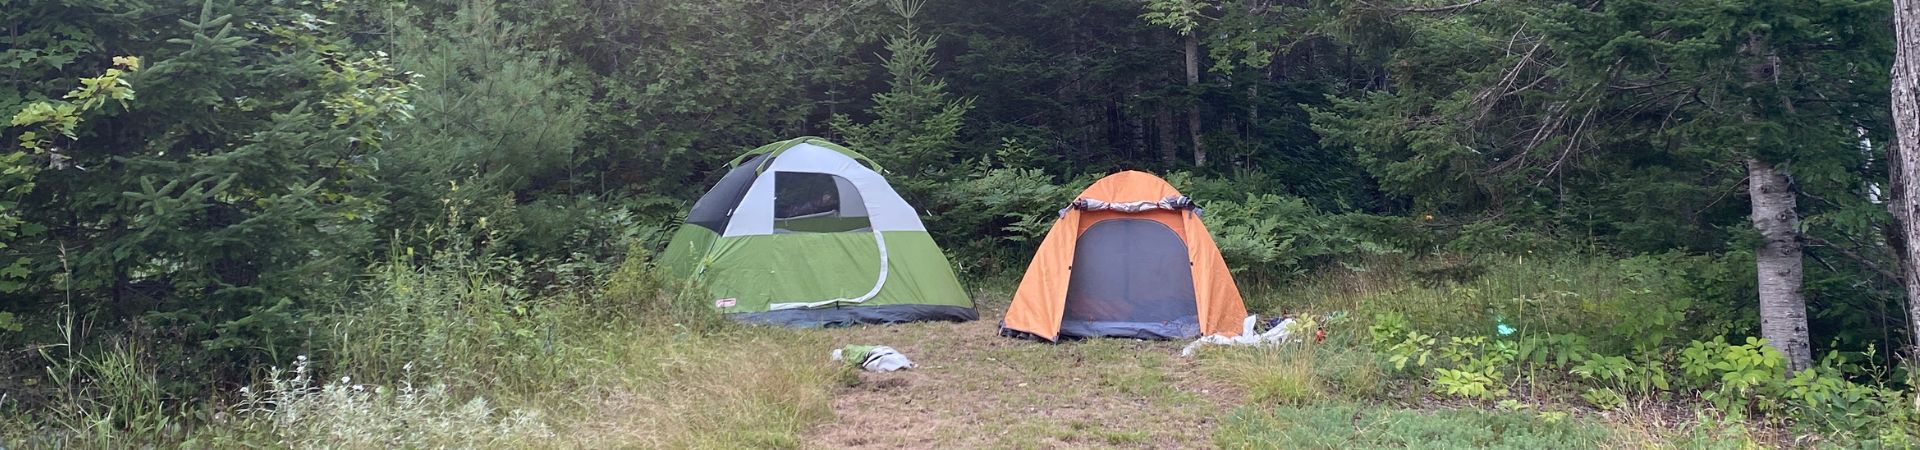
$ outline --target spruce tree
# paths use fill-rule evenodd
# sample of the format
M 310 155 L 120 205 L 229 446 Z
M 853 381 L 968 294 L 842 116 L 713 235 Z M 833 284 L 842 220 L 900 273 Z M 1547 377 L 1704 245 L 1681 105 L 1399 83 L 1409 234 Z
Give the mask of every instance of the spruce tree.
M 912 21 L 924 5 L 924 0 L 889 0 L 889 10 L 906 21 L 897 34 L 885 39 L 889 56 L 881 61 L 887 73 L 889 90 L 872 95 L 873 107 L 868 111 L 874 118 L 866 123 L 857 123 L 845 114 L 835 116 L 831 124 L 833 129 L 844 136 L 846 143 L 873 158 L 901 179 L 912 180 L 923 174 L 942 172 L 954 162 L 953 153 L 965 114 L 972 106 L 972 99 L 956 99 L 947 92 L 946 82 L 932 73 L 935 66 L 933 55 L 937 39 L 931 36 L 922 37 Z
M 378 52 L 353 48 L 335 22 L 337 3 L 291 7 L 275 1 L 207 1 L 192 3 L 103 2 L 91 5 L 97 13 L 66 17 L 76 23 L 35 25 L 93 30 L 99 46 L 141 56 L 145 67 L 124 77 L 141 91 L 138 100 L 111 106 L 73 128 L 73 139 L 61 148 L 59 163 L 43 167 L 15 206 L 22 221 L 46 225 L 45 233 L 9 240 L 11 250 L 38 255 L 30 266 L 27 288 L 4 306 L 43 314 L 70 300 L 75 314 L 113 328 L 163 330 L 170 339 L 155 342 L 158 351 L 179 355 L 160 368 L 166 376 L 191 371 L 201 380 L 226 378 L 254 362 L 289 355 L 308 341 L 307 313 L 328 306 L 322 300 L 356 274 L 369 250 L 371 200 L 348 183 L 371 172 L 367 157 L 384 143 L 386 125 L 404 120 L 413 83 Z M 89 54 L 72 62 L 80 68 L 106 68 L 116 55 Z
M 373 174 L 357 183 L 363 191 L 380 193 L 388 205 L 376 220 L 384 235 L 399 232 L 405 241 L 388 245 L 421 245 L 421 231 L 434 226 L 446 238 L 450 205 L 458 206 L 469 221 L 488 217 L 487 234 L 470 228 L 466 239 L 496 238 L 513 242 L 529 239 L 547 243 L 567 234 L 563 229 L 526 233 L 515 206 L 546 197 L 595 192 L 584 184 L 582 139 L 590 120 L 583 99 L 589 92 L 559 65 L 556 52 L 530 49 L 528 28 L 505 17 L 498 4 L 491 1 L 470 1 L 451 6 L 451 13 L 444 15 L 429 4 L 397 11 L 390 45 L 395 67 L 413 74 L 418 89 L 409 99 L 412 119 L 388 128 L 389 144 L 372 156 L 379 163 Z M 540 248 L 541 254 L 567 255 L 566 249 Z

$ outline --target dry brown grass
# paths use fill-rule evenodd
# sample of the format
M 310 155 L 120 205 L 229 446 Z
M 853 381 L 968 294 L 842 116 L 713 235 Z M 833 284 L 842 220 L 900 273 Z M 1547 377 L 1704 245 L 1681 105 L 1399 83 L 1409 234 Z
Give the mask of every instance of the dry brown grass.
M 839 390 L 832 404 L 837 419 L 805 435 L 810 447 L 832 448 L 1206 448 L 1220 417 L 1242 397 L 1237 388 L 1200 375 L 1194 362 L 1176 356 L 1182 343 L 1106 339 L 1049 344 L 997 336 L 1000 307 L 982 307 L 982 320 L 965 323 L 929 323 L 829 330 L 833 344 L 884 344 L 900 349 L 920 366 L 915 370 L 892 373 L 859 373 L 859 383 Z
M 833 418 L 831 388 L 846 376 L 846 370 L 825 360 L 826 339 L 820 333 L 777 329 L 740 328 L 713 335 L 693 334 L 635 333 L 622 353 L 622 371 L 574 394 L 581 397 L 558 446 L 578 448 L 795 448 L 802 444 L 795 438 L 804 430 Z
M 1177 356 L 1184 343 L 1102 339 L 1050 344 L 998 336 L 1005 294 L 983 294 L 980 321 L 804 330 L 717 324 L 683 327 L 672 323 L 616 324 L 566 335 L 551 378 L 521 386 L 493 385 L 478 389 L 505 409 L 538 411 L 553 434 L 506 441 L 502 447 L 525 448 L 1198 448 L 1330 435 L 1346 429 L 1322 416 L 1341 411 L 1391 422 L 1400 432 L 1418 433 L 1421 427 L 1481 426 L 1482 422 L 1514 422 L 1557 430 L 1528 417 L 1563 408 L 1539 404 L 1520 411 L 1447 412 L 1493 408 L 1487 405 L 1430 402 L 1424 393 L 1381 396 L 1395 385 L 1372 354 L 1350 346 L 1362 331 L 1349 322 L 1322 344 L 1269 348 L 1207 348 L 1197 359 Z M 1612 429 L 1608 446 L 1619 448 L 1697 447 L 1743 441 L 1742 431 L 1696 425 L 1686 417 L 1627 413 L 1586 414 L 1574 412 L 1579 429 Z M 1338 271 L 1320 282 L 1271 294 L 1272 306 L 1320 312 L 1358 307 L 1381 292 L 1405 288 L 1380 281 L 1395 274 Z M 919 365 L 918 369 L 892 373 L 863 373 L 827 360 L 829 350 L 848 344 L 888 345 L 899 349 Z

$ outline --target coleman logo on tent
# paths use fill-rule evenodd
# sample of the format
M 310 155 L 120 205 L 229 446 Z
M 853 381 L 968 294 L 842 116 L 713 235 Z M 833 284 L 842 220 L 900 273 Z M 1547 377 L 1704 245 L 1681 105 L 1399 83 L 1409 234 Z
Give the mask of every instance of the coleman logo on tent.
M 716 299 L 714 303 L 716 308 L 730 308 L 735 306 L 737 302 L 737 298 L 724 298 L 720 299 Z

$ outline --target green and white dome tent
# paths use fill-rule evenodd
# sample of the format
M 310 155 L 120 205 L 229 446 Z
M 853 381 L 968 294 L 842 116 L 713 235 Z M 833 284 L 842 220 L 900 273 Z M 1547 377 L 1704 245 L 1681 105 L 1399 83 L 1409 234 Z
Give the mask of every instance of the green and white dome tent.
M 851 150 L 814 136 L 773 143 L 747 152 L 729 163 L 730 171 L 694 205 L 659 261 L 662 270 L 703 284 L 713 296 L 713 307 L 732 318 L 747 322 L 802 327 L 940 320 L 965 321 L 977 319 L 977 313 L 940 248 L 935 244 L 913 208 L 893 190 L 871 160 Z

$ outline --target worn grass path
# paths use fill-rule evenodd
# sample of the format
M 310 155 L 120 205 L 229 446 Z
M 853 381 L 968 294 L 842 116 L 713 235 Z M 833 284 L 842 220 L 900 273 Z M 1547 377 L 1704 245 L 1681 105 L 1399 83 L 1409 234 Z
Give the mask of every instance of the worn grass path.
M 909 356 L 919 368 L 895 373 L 860 373 L 857 385 L 838 388 L 833 403 L 834 421 L 812 429 L 805 437 L 809 448 L 1209 448 L 1217 422 L 1245 397 L 1233 387 L 1200 374 L 1194 362 L 1177 356 L 1183 343 L 1109 339 L 1049 344 L 1001 337 L 995 334 L 1003 306 L 981 305 L 981 320 L 964 323 L 925 323 L 826 330 L 836 344 L 890 345 Z

